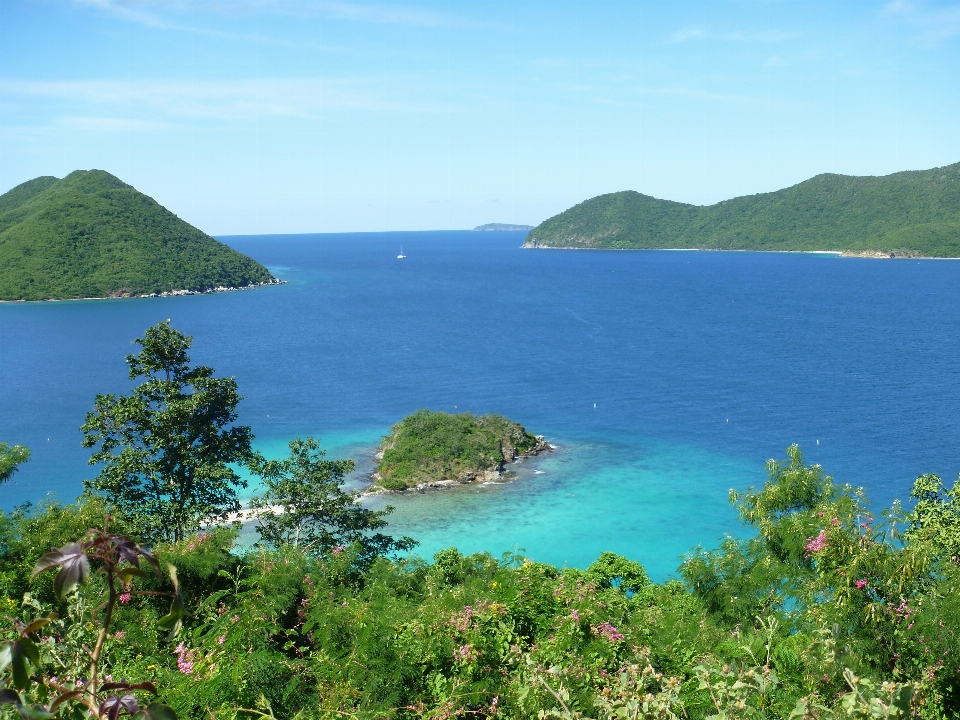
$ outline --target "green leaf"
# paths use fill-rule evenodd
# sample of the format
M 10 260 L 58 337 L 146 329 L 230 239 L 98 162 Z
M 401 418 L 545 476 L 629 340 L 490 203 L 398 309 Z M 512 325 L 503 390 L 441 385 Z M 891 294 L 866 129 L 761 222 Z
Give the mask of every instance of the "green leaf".
M 51 702 L 50 707 L 50 711 L 56 713 L 62 705 L 69 701 L 81 697 L 86 693 L 82 690 L 75 690 L 60 695 Z
M 28 720 L 46 720 L 54 717 L 54 713 L 50 712 L 41 706 L 35 704 L 27 706 L 23 704 L 21 696 L 15 691 L 9 689 L 5 689 L 0 692 L 0 705 L 7 704 L 12 704 L 23 719 Z
M 133 716 L 133 720 L 177 720 L 176 714 L 170 707 L 160 703 L 151 703 L 145 708 L 140 710 L 137 714 Z

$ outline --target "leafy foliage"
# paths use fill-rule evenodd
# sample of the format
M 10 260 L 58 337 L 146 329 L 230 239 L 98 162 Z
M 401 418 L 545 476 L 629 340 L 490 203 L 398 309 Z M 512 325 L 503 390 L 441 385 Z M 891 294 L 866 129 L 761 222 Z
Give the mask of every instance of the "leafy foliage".
M 30 453 L 26 447 L 19 445 L 10 446 L 6 443 L 0 442 L 0 484 L 9 480 L 21 464 L 25 462 L 29 459 Z
M 180 540 L 206 521 L 223 519 L 241 510 L 236 490 L 246 485 L 229 463 L 244 463 L 252 458 L 250 427 L 233 425 L 240 396 L 233 378 L 215 378 L 211 367 L 190 367 L 187 352 L 193 339 L 170 327 L 167 320 L 147 330 L 144 337 L 135 341 L 143 348 L 139 354 L 126 357 L 130 379 L 148 378 L 128 396 L 98 395 L 83 427 L 84 447 L 100 447 L 91 457 L 90 464 L 104 464 L 97 478 L 85 483 L 89 492 L 102 493 L 140 537 L 150 542 L 167 539 Z
M 470 413 L 451 414 L 423 409 L 404 418 L 381 443 L 382 456 L 378 466 L 378 484 L 390 489 L 401 489 L 423 482 L 451 479 L 471 478 L 479 472 L 498 470 L 516 456 L 532 451 L 537 445 L 537 438 L 520 425 L 499 415 L 476 416 Z
M 356 494 L 347 493 L 342 488 L 343 478 L 355 467 L 352 460 L 325 460 L 318 440 L 309 437 L 305 440 L 297 438 L 289 442 L 290 456 L 286 460 L 268 461 L 258 458 L 251 463 L 251 470 L 262 478 L 266 491 L 252 500 L 250 505 L 258 521 L 257 530 L 262 540 L 278 548 L 288 544 L 312 555 L 324 555 L 336 549 L 341 551 L 348 546 L 356 544 L 363 566 L 369 565 L 376 557 L 412 548 L 415 544 L 409 537 L 398 540 L 377 531 L 388 525 L 385 518 L 392 510 L 374 511 L 362 507 L 356 500 Z
M 960 567 L 944 548 L 941 531 L 954 532 L 949 496 L 929 476 L 919 478 L 913 493 L 935 504 L 906 514 L 895 506 L 875 520 L 860 490 L 835 484 L 818 466 L 806 466 L 794 446 L 785 461 L 768 463 L 766 483 L 730 497 L 756 536 L 692 554 L 681 567 L 682 582 L 651 583 L 642 565 L 608 552 L 585 570 L 559 569 L 518 556 L 464 555 L 452 548 L 439 552 L 429 564 L 415 557 L 360 563 L 360 545 L 309 552 L 289 541 L 245 551 L 234 548 L 235 532 L 223 527 L 159 546 L 146 565 L 176 563 L 172 592 L 124 557 L 137 551 L 128 539 L 97 532 L 48 554 L 20 607 L 27 616 L 10 630 L 0 659 L 11 679 L 0 698 L 29 718 L 49 707 L 52 698 L 34 681 L 56 656 L 71 673 L 104 628 L 102 596 L 110 594 L 110 571 L 93 574 L 58 601 L 46 565 L 79 580 L 82 553 L 101 571 L 112 556 L 117 591 L 127 577 L 145 588 L 118 596 L 101 652 L 101 677 L 148 679 L 100 684 L 97 713 L 121 712 L 132 696 L 151 692 L 179 718 L 338 718 L 411 720 L 415 718 L 583 719 L 684 718 L 691 720 L 905 718 L 944 720 L 960 714 L 960 661 L 955 655 L 960 625 Z M 0 517 L 0 567 L 5 570 L 39 539 L 62 535 L 97 507 L 49 507 Z M 289 459 L 275 466 L 276 477 L 334 476 L 346 466 L 328 466 L 314 441 L 298 441 Z M 183 626 L 175 640 L 168 637 L 163 613 L 176 615 Z M 85 622 L 92 611 L 102 622 Z
M 150 198 L 102 170 L 76 171 L 61 180 L 50 177 L 36 178 L 0 196 L 0 300 L 30 300 L 128 296 L 182 290 L 205 290 L 221 286 L 241 287 L 273 280 L 264 266 L 230 248 L 178 218 Z
M 117 602 L 129 602 L 134 579 L 148 576 L 141 567 L 142 560 L 160 576 L 159 561 L 126 536 L 111 534 L 105 529 L 89 531 L 85 540 L 71 542 L 42 556 L 33 571 L 33 578 L 49 570 L 56 570 L 53 584 L 58 599 L 69 603 L 69 621 L 64 622 L 55 611 L 25 621 L 13 619 L 15 636 L 0 644 L 0 674 L 9 668 L 12 687 L 0 691 L 0 705 L 11 705 L 24 720 L 59 717 L 79 718 L 92 717 L 115 720 L 124 715 L 140 720 L 176 720 L 176 715 L 168 706 L 154 701 L 143 707 L 137 693 L 158 694 L 153 682 L 114 681 L 111 675 L 104 675 L 102 664 Z M 92 563 L 104 578 L 102 586 L 94 590 L 94 595 L 107 595 L 102 603 L 89 610 L 77 590 L 88 583 Z M 184 613 L 183 602 L 177 588 L 175 568 L 168 566 L 175 591 L 149 594 L 173 597 L 170 613 L 160 624 L 175 616 L 177 628 Z M 22 604 L 29 610 L 43 610 L 28 594 Z M 83 642 L 89 634 L 85 630 L 93 630 L 95 642 Z
M 740 197 L 704 207 L 662 200 L 631 191 L 608 194 L 589 199 L 545 221 L 527 235 L 526 245 L 534 247 L 639 248 L 671 248 L 877 252 L 902 256 L 960 257 L 960 163 L 924 171 L 899 173 L 882 177 L 859 177 L 825 174 L 776 192 Z

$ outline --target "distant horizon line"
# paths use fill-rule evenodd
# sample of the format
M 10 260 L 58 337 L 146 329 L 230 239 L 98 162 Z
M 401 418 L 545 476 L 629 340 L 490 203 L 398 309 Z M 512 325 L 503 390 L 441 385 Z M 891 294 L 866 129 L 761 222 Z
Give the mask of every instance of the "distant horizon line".
M 287 233 L 275 232 L 253 233 L 239 233 L 229 234 L 207 233 L 216 239 L 226 238 L 271 236 L 286 237 L 320 235 L 350 235 L 373 234 L 398 234 L 421 233 L 468 232 L 475 232 L 479 234 L 500 233 L 527 233 L 531 230 L 498 230 L 479 231 L 472 228 L 452 228 L 448 229 L 418 230 L 378 230 L 356 231 L 327 231 Z M 530 225 L 532 230 L 538 225 Z

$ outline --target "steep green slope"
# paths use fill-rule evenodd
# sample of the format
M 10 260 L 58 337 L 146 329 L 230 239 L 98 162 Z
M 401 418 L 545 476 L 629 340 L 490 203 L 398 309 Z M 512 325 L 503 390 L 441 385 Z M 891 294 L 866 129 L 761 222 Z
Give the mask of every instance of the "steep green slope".
M 180 290 L 203 291 L 218 287 L 244 287 L 274 280 L 266 268 L 183 221 L 150 198 L 105 171 L 75 171 L 62 180 L 45 176 L 23 184 L 0 197 L 0 300 L 32 300 L 95 297 L 123 297 Z
M 603 195 L 586 201 L 542 223 L 527 236 L 526 247 L 601 248 L 680 248 L 759 250 L 821 250 L 913 256 L 960 257 L 960 163 L 941 168 L 899 173 L 881 177 L 858 177 L 824 174 L 780 191 L 736 198 L 710 206 L 698 206 L 657 199 L 631 191 Z

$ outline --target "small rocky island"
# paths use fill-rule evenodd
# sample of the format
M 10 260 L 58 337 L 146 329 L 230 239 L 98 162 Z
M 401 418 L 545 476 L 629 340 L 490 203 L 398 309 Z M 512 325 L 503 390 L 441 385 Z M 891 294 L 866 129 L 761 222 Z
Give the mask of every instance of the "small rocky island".
M 541 436 L 535 436 L 519 424 L 499 415 L 491 414 L 480 416 L 469 413 L 452 414 L 419 410 L 395 425 L 381 443 L 377 457 L 378 465 L 373 477 L 375 484 L 387 490 L 420 489 L 481 481 L 500 481 L 506 474 L 505 465 L 520 457 L 531 456 L 552 448 Z

